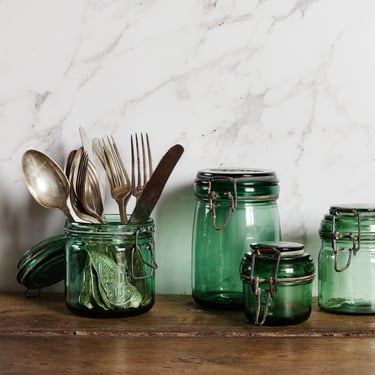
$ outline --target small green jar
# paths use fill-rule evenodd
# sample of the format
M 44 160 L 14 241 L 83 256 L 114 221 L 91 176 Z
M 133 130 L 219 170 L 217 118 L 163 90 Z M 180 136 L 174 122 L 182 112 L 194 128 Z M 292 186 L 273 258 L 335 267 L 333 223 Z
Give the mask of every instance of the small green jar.
M 321 239 L 321 246 L 318 263 L 318 302 L 321 309 L 334 313 L 369 314 L 375 314 L 375 206 L 364 204 L 345 204 L 330 207 L 329 214 L 326 214 L 321 222 L 319 232 Z
M 128 224 L 121 224 L 118 215 L 106 215 L 107 224 L 92 224 L 72 222 L 66 222 L 65 231 L 67 237 L 66 248 L 65 302 L 68 309 L 79 315 L 98 317 L 115 317 L 133 315 L 148 311 L 153 306 L 155 298 L 154 273 L 156 266 L 154 255 L 154 224 L 151 218 L 146 223 Z
M 263 242 L 250 245 L 251 251 L 245 254 L 240 265 L 240 276 L 243 282 L 243 291 L 245 304 L 244 309 L 247 319 L 257 325 L 284 325 L 301 323 L 310 317 L 312 304 L 312 285 L 315 274 L 314 262 L 311 256 L 305 252 L 303 244 L 292 242 Z
M 280 226 L 278 209 L 276 201 L 279 195 L 278 180 L 274 171 L 259 169 L 206 169 L 198 172 L 194 185 L 194 190 L 196 201 L 193 229 L 192 250 L 192 296 L 197 303 L 205 307 L 236 309 L 243 307 L 242 285 L 238 273 L 238 267 L 243 255 L 243 251 L 249 243 L 265 240 L 280 240 Z

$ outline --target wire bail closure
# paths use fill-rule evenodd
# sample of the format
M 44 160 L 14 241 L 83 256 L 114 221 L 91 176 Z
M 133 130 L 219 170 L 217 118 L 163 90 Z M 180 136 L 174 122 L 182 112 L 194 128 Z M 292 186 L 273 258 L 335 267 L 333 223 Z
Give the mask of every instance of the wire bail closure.
M 135 243 L 131 250 L 131 275 L 132 279 L 137 280 L 147 279 L 152 278 L 154 274 L 154 270 L 158 268 L 155 258 L 154 251 L 154 227 L 149 227 L 147 228 L 137 228 L 135 235 Z M 145 257 L 139 244 L 139 235 L 142 233 L 147 233 L 151 231 L 152 235 L 151 242 L 147 246 L 145 250 L 150 251 L 151 257 L 151 262 L 147 261 Z M 135 254 L 138 253 L 143 263 L 150 268 L 150 273 L 145 275 L 136 275 L 134 271 L 135 267 Z
M 258 325 L 263 325 L 267 317 L 268 313 L 269 305 L 272 298 L 276 295 L 277 291 L 277 278 L 280 262 L 281 256 L 281 252 L 277 249 L 273 247 L 268 247 L 266 248 L 259 248 L 252 252 L 251 257 L 251 266 L 250 283 L 252 287 L 253 292 L 257 300 L 256 304 L 257 311 L 256 309 L 255 324 Z M 276 258 L 275 263 L 275 269 L 273 275 L 267 279 L 262 279 L 258 276 L 254 276 L 254 272 L 256 260 L 257 256 L 265 255 L 263 254 L 268 254 L 275 255 Z M 268 289 L 262 289 L 259 284 L 262 283 L 268 283 Z M 266 298 L 262 301 L 262 293 L 266 293 Z M 263 312 L 260 320 L 261 309 Z
M 235 210 L 237 206 L 237 179 L 235 178 L 222 176 L 215 179 L 226 180 L 230 180 L 233 184 L 233 193 L 229 191 L 225 193 L 223 197 L 222 197 L 216 192 L 212 190 L 212 181 L 216 178 L 209 179 L 208 184 L 208 197 L 209 207 L 212 213 L 212 224 L 215 230 L 219 231 L 224 229 L 228 225 L 231 215 Z M 227 207 L 227 212 L 225 220 L 222 225 L 217 225 L 217 221 L 216 210 L 220 205 L 215 203 L 215 201 L 223 198 L 231 200 L 230 203 Z
M 361 219 L 362 215 L 355 209 L 348 210 L 344 210 L 339 208 L 335 208 L 330 210 L 330 214 L 332 215 L 332 247 L 334 254 L 334 268 L 336 272 L 342 272 L 346 270 L 350 266 L 352 259 L 352 255 L 355 256 L 360 249 L 361 243 Z M 357 236 L 356 238 L 351 231 L 349 234 L 340 234 L 336 229 L 336 219 L 343 213 L 348 213 L 348 212 L 353 214 L 357 221 Z M 349 253 L 347 260 L 344 266 L 339 267 L 338 262 L 339 251 L 345 249 L 337 247 L 337 239 L 349 239 L 352 243 L 352 247 L 348 249 Z

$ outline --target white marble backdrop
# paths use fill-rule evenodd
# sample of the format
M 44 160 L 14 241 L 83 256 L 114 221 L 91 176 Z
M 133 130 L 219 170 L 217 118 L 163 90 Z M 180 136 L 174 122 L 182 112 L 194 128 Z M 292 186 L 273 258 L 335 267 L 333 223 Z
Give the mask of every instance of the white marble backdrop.
M 113 134 L 129 162 L 129 137 L 132 132 L 148 131 L 156 160 L 171 145 L 178 142 L 185 146 L 185 153 L 169 182 L 154 216 L 157 227 L 157 292 L 162 293 L 190 293 L 190 249 L 192 220 L 194 205 L 192 183 L 198 169 L 209 167 L 256 167 L 274 169 L 279 176 L 281 189 L 279 204 L 284 239 L 302 241 L 316 261 L 320 243 L 318 232 L 319 222 L 330 206 L 336 203 L 374 202 L 375 168 L 375 1 L 366 0 L 139 0 L 0 0 L 0 125 L 1 129 L 0 168 L 0 290 L 21 290 L 15 279 L 17 262 L 27 248 L 46 237 L 62 232 L 63 216 L 59 211 L 41 208 L 33 201 L 24 184 L 21 168 L 21 156 L 30 147 L 41 149 L 62 164 L 69 150 L 80 145 L 78 127 L 83 126 L 92 137 Z

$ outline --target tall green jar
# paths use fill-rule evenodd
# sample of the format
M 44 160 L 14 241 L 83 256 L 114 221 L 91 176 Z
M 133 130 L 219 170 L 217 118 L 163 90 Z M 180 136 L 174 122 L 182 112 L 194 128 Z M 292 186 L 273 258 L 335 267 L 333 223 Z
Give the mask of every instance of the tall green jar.
M 320 308 L 333 313 L 370 314 L 375 314 L 375 205 L 359 204 L 345 204 L 330 207 L 329 213 L 325 215 L 321 222 L 319 231 L 321 239 L 321 247 L 318 262 L 318 301 Z
M 133 315 L 148 311 L 153 306 L 155 298 L 154 271 L 156 267 L 154 256 L 154 224 L 151 218 L 144 223 L 130 224 L 121 224 L 118 215 L 106 216 L 107 224 L 94 224 L 71 222 L 67 222 L 65 226 L 66 239 L 66 267 L 65 290 L 65 302 L 68 309 L 79 315 L 98 317 L 115 317 Z
M 259 169 L 206 169 L 198 171 L 194 184 L 194 190 L 196 202 L 193 227 L 192 250 L 192 295 L 194 300 L 202 306 L 222 308 L 243 308 L 243 300 L 242 283 L 238 272 L 240 262 L 244 253 L 251 243 L 268 240 L 275 241 L 280 239 L 280 226 L 278 209 L 276 201 L 279 195 L 279 186 L 277 177 L 274 171 Z

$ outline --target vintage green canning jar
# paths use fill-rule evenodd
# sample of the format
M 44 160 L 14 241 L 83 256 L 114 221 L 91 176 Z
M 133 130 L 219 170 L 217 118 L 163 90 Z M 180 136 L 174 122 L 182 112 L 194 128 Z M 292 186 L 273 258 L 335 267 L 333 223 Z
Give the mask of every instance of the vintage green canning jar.
M 244 250 L 253 242 L 265 240 L 280 240 L 280 226 L 278 209 L 276 201 L 279 195 L 279 186 L 277 177 L 274 171 L 259 169 L 207 169 L 198 171 L 194 185 L 194 190 L 196 201 L 193 229 L 192 250 L 192 295 L 195 301 L 202 306 L 224 308 L 243 308 L 243 297 L 241 281 L 238 274 L 238 265 L 242 258 Z
M 94 224 L 71 222 L 67 222 L 65 226 L 66 239 L 66 257 L 65 300 L 67 308 L 71 311 L 79 315 L 99 317 L 114 317 L 132 315 L 148 311 L 153 306 L 155 298 L 154 271 L 156 267 L 154 256 L 154 224 L 152 218 L 143 223 L 131 224 L 121 224 L 118 215 L 106 215 L 107 224 Z
M 251 251 L 245 254 L 240 265 L 240 275 L 243 282 L 244 309 L 247 319 L 257 325 L 280 325 L 295 324 L 305 321 L 311 315 L 312 297 L 312 285 L 315 274 L 314 262 L 311 256 L 304 251 L 304 245 L 296 242 L 261 242 L 250 245 Z
M 320 307 L 327 311 L 335 313 L 366 314 L 375 313 L 375 206 L 364 204 L 344 204 L 330 207 L 329 214 L 325 215 L 321 222 L 319 231 L 321 239 L 321 247 L 318 262 L 318 302 Z

